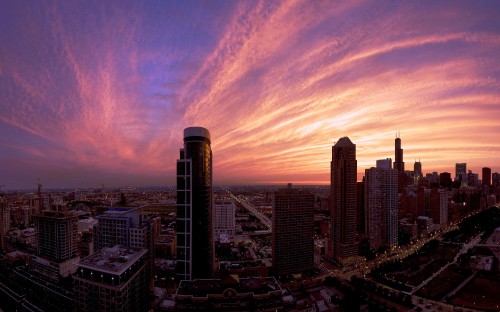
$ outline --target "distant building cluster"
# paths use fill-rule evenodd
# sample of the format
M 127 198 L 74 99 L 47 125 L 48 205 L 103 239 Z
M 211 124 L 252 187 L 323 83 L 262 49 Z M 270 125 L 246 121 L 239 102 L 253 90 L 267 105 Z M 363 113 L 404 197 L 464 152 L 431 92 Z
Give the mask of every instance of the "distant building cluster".
M 355 183 L 344 168 L 348 161 L 339 162 L 335 153 L 345 158 L 348 153 L 335 151 L 337 147 L 333 146 L 332 169 L 332 210 L 330 226 L 331 233 L 329 240 L 333 241 L 354 236 L 347 229 L 343 231 L 343 225 L 356 223 L 348 228 L 357 228 L 356 234 L 359 247 L 355 254 L 364 256 L 368 250 L 376 250 L 382 248 L 392 248 L 407 244 L 442 228 L 451 222 L 455 222 L 474 211 L 485 209 L 498 203 L 499 193 L 498 173 L 491 174 L 491 168 L 482 168 L 482 180 L 479 180 L 479 174 L 467 170 L 467 163 L 457 163 L 454 178 L 447 172 L 439 173 L 435 172 L 424 174 L 420 160 L 414 162 L 413 171 L 405 169 L 401 140 L 398 136 L 395 140 L 395 161 L 391 164 L 391 158 L 376 160 L 376 166 L 366 170 L 362 182 L 357 182 L 357 189 Z M 354 254 L 338 254 L 337 250 L 342 248 L 328 243 L 330 259 L 337 261 L 351 257 Z M 337 145 L 346 145 L 348 138 L 341 138 Z M 352 155 L 349 163 L 354 163 L 355 159 Z M 350 175 L 354 175 L 357 171 L 353 170 Z M 357 195 L 352 195 L 354 188 Z M 350 179 L 349 185 L 344 185 Z

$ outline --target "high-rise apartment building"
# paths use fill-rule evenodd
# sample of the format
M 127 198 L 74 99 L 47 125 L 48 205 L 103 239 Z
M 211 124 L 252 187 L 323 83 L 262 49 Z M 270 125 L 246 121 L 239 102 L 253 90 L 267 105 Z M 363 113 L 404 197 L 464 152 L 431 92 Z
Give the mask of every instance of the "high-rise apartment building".
M 210 134 L 207 129 L 200 127 L 189 127 L 184 130 L 184 146 L 180 151 L 180 158 L 177 162 L 177 257 L 176 272 L 177 280 L 187 280 L 209 278 L 213 277 L 214 254 L 212 196 L 212 156 Z
M 235 204 L 234 199 L 221 199 L 215 200 L 214 205 L 214 233 L 216 236 L 221 234 L 234 235 L 235 233 Z
M 367 236 L 369 240 L 371 249 L 376 249 L 382 246 L 388 246 L 395 247 L 398 243 L 398 170 L 382 166 L 378 166 L 382 163 L 377 161 L 377 168 L 365 169 L 365 227 Z
M 47 212 L 40 216 L 34 216 L 35 226 L 37 233 L 37 254 L 46 258 L 56 260 L 63 260 L 75 257 L 77 253 L 78 238 L 77 237 L 77 228 L 78 216 L 74 215 L 66 215 L 56 212 Z
M 130 208 L 126 207 L 108 208 L 103 214 L 96 216 L 98 223 L 94 227 L 94 243 L 95 251 L 98 251 L 105 247 L 112 247 L 117 245 L 121 246 L 146 248 L 152 250 L 152 224 L 143 218 L 143 207 Z
M 154 220 L 144 218 L 143 207 L 115 207 L 109 208 L 102 214 L 95 217 L 99 222 L 93 227 L 94 231 L 94 251 L 98 253 L 105 248 L 141 248 L 146 250 L 145 258 L 149 261 L 145 269 L 148 277 L 149 289 L 153 291 L 153 281 L 154 245 L 153 235 L 154 229 Z
M 431 189 L 428 188 L 424 186 L 419 186 L 416 193 L 417 197 L 416 202 L 417 207 L 416 208 L 416 215 L 419 216 L 430 216 L 430 195 Z
M 331 195 L 332 199 L 331 216 L 331 233 L 328 248 L 328 255 L 334 260 L 341 262 L 349 257 L 357 255 L 358 245 L 356 234 L 356 196 L 357 174 L 356 145 L 352 143 L 348 137 L 342 137 L 332 148 L 331 175 Z
M 376 168 L 387 170 L 392 169 L 392 159 L 390 158 L 385 158 L 387 159 L 376 160 Z
M 447 224 L 448 220 L 448 201 L 450 192 L 444 189 L 432 189 L 430 197 L 430 216 L 432 219 L 434 224 L 438 224 L 442 226 Z
M 483 168 L 482 169 L 482 185 L 491 186 L 491 168 L 485 167 Z
M 314 269 L 314 209 L 315 195 L 305 190 L 293 189 L 290 184 L 287 189 L 281 189 L 274 192 L 273 203 L 273 227 L 272 236 L 273 270 L 275 275 L 285 275 Z
M 141 248 L 135 248 L 120 246 L 106 247 L 93 254 L 81 259 L 78 263 L 78 269 L 76 273 L 73 277 L 74 282 L 74 286 L 73 290 L 74 294 L 76 311 L 120 311 L 124 312 L 129 311 L 149 311 L 149 257 L 147 256 L 148 250 Z
M 33 216 L 35 227 L 37 234 L 36 255 L 30 256 L 30 269 L 39 273 L 57 282 L 62 277 L 66 277 L 72 274 L 76 271 L 76 267 L 75 262 L 79 259 L 78 252 L 78 242 L 77 229 L 78 215 L 61 213 L 56 211 L 44 211 L 42 215 L 37 216 Z
M 356 211 L 356 226 L 358 234 L 362 235 L 366 234 L 365 223 L 365 200 L 364 196 L 365 192 L 364 190 L 365 182 L 365 178 L 364 176 L 362 182 L 357 182 L 356 197 L 357 206 Z

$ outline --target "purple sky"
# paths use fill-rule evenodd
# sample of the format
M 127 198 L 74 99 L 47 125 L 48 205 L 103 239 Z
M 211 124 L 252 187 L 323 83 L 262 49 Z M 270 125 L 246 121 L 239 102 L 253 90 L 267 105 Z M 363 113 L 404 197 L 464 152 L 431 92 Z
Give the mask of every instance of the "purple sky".
M 46 187 L 78 187 L 108 185 L 162 185 L 174 183 L 175 164 L 182 141 L 183 128 L 194 125 L 207 127 L 211 131 L 215 183 L 329 183 L 331 147 L 341 136 L 348 136 L 357 146 L 359 176 L 379 158 L 394 157 L 394 133 L 401 132 L 407 168 L 412 169 L 414 160 L 420 158 L 424 172 L 454 172 L 455 162 L 468 162 L 468 168 L 476 172 L 486 165 L 500 172 L 500 1 L 430 1 L 146 1 L 1 1 L 0 10 L 0 181 L 7 189 L 34 188 L 39 178 Z

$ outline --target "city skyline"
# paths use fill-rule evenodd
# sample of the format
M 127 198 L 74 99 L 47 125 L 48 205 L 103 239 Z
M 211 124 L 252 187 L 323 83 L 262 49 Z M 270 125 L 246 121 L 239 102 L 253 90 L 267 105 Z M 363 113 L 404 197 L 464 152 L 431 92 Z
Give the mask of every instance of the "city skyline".
M 168 2 L 141 4 L 132 2 L 108 3 L 67 3 L 62 1 L 49 4 L 8 2 L 0 4 L 0 92 L 4 98 L 0 105 L 0 159 L 2 166 L 0 185 L 5 184 L 5 189 L 35 188 L 39 177 L 45 187 L 91 187 L 125 185 L 175 185 L 175 166 L 183 128 L 191 126 L 206 127 L 212 135 L 214 184 L 329 184 L 331 148 L 339 137 L 348 136 L 357 145 L 358 180 L 375 160 L 394 156 L 394 137 L 400 131 L 406 167 L 412 169 L 414 160 L 421 159 L 424 174 L 433 171 L 454 173 L 456 163 L 467 163 L 467 169 L 480 174 L 483 167 L 490 167 L 492 172 L 500 172 L 500 129 L 494 116 L 500 116 L 500 72 L 497 59 L 500 52 L 500 3 L 493 1 L 474 3 L 468 1 L 408 2 L 351 1 L 347 3 L 313 2 Z

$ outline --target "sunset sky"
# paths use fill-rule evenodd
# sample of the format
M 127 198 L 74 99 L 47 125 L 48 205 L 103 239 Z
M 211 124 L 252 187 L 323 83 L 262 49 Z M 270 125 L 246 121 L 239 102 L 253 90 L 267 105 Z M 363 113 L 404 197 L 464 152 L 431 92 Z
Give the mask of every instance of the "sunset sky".
M 421 160 L 424 173 L 448 171 L 454 174 L 456 162 L 466 162 L 469 169 L 479 173 L 484 165 L 500 172 L 500 1 L 227 1 L 36 1 L 0 1 L 0 181 L 7 189 L 34 188 L 39 178 L 45 187 L 75 187 L 165 185 L 174 183 L 175 167 L 186 126 L 204 126 L 211 132 L 214 167 L 214 184 L 295 183 L 329 184 L 331 147 L 340 137 L 347 136 L 357 145 L 358 178 L 379 159 L 394 156 L 395 133 L 400 132 L 407 170 L 412 169 L 415 159 Z

